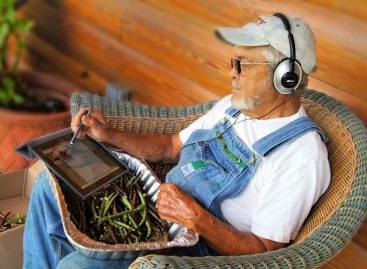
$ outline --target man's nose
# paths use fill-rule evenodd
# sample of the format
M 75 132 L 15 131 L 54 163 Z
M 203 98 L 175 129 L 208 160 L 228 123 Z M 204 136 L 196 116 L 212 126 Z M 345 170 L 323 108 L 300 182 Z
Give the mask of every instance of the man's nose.
M 231 78 L 234 79 L 238 79 L 240 75 L 236 70 L 234 67 L 231 69 L 230 75 L 231 73 Z

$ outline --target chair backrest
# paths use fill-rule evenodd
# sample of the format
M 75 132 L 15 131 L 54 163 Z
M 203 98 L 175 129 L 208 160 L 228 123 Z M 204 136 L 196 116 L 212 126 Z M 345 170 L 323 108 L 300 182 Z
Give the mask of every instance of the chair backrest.
M 356 153 L 356 148 L 349 131 L 343 123 L 337 116 L 334 111 L 330 111 L 327 107 L 311 99 L 302 97 L 302 102 L 308 115 L 320 126 L 327 136 L 329 140 L 327 144 L 329 159 L 331 167 L 332 177 L 329 188 L 314 206 L 307 219 L 298 234 L 294 242 L 295 243 L 302 241 L 310 235 L 317 228 L 333 215 L 339 208 L 351 189 L 355 178 L 357 164 Z M 189 125 L 193 121 L 205 112 L 205 110 L 191 115 L 180 116 L 179 109 L 175 113 L 174 118 L 168 115 L 173 114 L 167 111 L 163 111 L 164 117 L 154 118 L 156 117 L 140 118 L 139 122 L 133 121 L 131 124 L 127 117 L 122 118 L 111 118 L 110 123 L 113 127 L 139 133 L 175 133 Z M 153 170 L 162 181 L 172 166 L 165 164 L 156 164 L 150 163 Z M 144 115 L 146 109 L 143 108 L 139 115 Z M 212 106 L 209 104 L 206 110 Z M 138 115 L 134 115 L 133 118 Z
M 307 98 L 302 98 L 302 102 L 308 115 L 318 124 L 328 137 L 329 141 L 327 142 L 328 154 L 332 176 L 328 190 L 324 194 L 318 201 L 313 208 L 294 241 L 294 243 L 302 241 L 306 238 L 317 228 L 333 215 L 340 207 L 342 203 L 352 188 L 355 177 L 357 164 L 356 153 L 356 148 L 349 131 L 340 119 L 336 116 L 335 112 L 330 111 L 324 106 L 319 103 Z M 172 166 L 159 164 L 150 164 L 160 179 L 163 179 Z M 200 115 L 196 115 L 191 117 L 185 117 L 185 120 L 180 119 L 180 124 L 176 123 L 170 132 L 177 132 L 182 128 L 186 127 L 192 121 Z M 176 119 L 169 118 L 161 119 L 162 128 L 165 124 L 165 121 L 169 122 Z
M 314 206 L 307 219 L 299 232 L 295 242 L 300 242 L 306 238 L 318 227 L 331 217 L 332 214 L 339 209 L 341 204 L 352 188 L 355 177 L 357 163 L 356 156 L 356 149 L 352 138 L 348 130 L 333 112 L 329 111 L 326 107 L 308 99 L 303 98 L 302 102 L 305 107 L 307 113 L 320 127 L 325 133 L 329 140 L 327 143 L 329 163 L 330 162 L 332 178 L 328 189 Z

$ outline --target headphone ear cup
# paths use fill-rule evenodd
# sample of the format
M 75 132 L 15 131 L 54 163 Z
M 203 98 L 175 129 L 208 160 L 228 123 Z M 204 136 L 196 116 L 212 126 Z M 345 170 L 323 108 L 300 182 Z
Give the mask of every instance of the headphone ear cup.
M 298 61 L 294 61 L 294 63 L 291 62 L 291 58 L 287 58 L 283 60 L 275 67 L 273 75 L 273 85 L 274 87 L 279 93 L 284 94 L 290 94 L 292 91 L 297 89 L 302 79 L 302 69 Z M 294 71 L 291 70 L 292 66 L 292 64 L 293 64 Z
M 298 75 L 294 72 L 288 72 L 284 74 L 281 79 L 281 83 L 284 87 L 289 88 L 294 88 L 297 84 L 299 80 Z

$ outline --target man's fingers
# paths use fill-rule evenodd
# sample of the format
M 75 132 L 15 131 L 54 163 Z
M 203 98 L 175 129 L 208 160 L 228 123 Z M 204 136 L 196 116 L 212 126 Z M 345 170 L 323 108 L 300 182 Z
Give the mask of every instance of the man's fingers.
M 161 217 L 166 218 L 171 216 L 171 211 L 170 204 L 165 202 L 164 198 L 157 201 L 157 209 L 158 213 Z
M 87 131 L 88 128 L 81 128 L 81 129 L 77 137 L 79 139 L 81 139 L 85 137 L 88 132 L 88 129 Z
M 90 110 L 89 114 L 87 113 L 88 109 L 86 108 L 81 108 L 78 112 L 73 118 L 71 123 L 71 127 L 74 133 L 78 130 L 82 123 L 84 127 L 80 129 L 78 137 L 79 139 L 87 135 L 101 142 L 106 142 L 109 137 L 109 127 L 105 118 L 102 112 L 98 110 L 93 110 L 95 111 Z
M 71 123 L 71 127 L 74 133 L 75 133 L 78 128 L 81 122 L 81 119 L 84 114 L 86 114 L 86 111 L 89 109 L 82 107 L 84 108 L 81 108 L 78 112 L 72 119 Z
M 90 116 L 85 115 L 83 117 L 82 115 L 82 120 L 83 124 L 87 126 L 87 127 L 96 128 L 100 127 L 103 124 L 97 120 L 99 119 L 97 119 L 93 116 L 89 115 Z
M 100 110 L 94 110 L 96 111 L 91 111 L 89 115 L 90 115 L 98 119 L 101 123 L 106 125 L 108 124 L 103 114 Z
M 82 107 L 82 109 L 81 107 L 76 115 L 77 116 L 81 116 L 85 114 L 85 112 L 90 108 Z
M 177 191 L 179 189 L 176 184 L 172 183 L 162 183 L 160 186 L 160 190 L 163 191 Z

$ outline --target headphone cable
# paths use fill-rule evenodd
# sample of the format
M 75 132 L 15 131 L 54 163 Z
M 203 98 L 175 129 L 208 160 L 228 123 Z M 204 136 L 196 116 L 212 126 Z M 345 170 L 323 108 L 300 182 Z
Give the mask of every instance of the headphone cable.
M 294 92 L 292 92 L 287 99 L 283 102 L 279 104 L 265 114 L 259 117 L 255 118 L 248 118 L 241 120 L 237 122 L 238 119 L 241 114 L 240 112 L 236 117 L 234 122 L 228 128 L 218 135 L 211 139 L 193 142 L 183 146 L 180 151 L 181 152 L 183 148 L 198 143 L 207 143 L 215 140 L 218 139 L 225 133 L 229 130 L 236 124 L 249 120 L 257 120 L 265 117 L 272 113 L 274 111 L 281 106 L 285 104 L 290 100 L 293 95 Z

